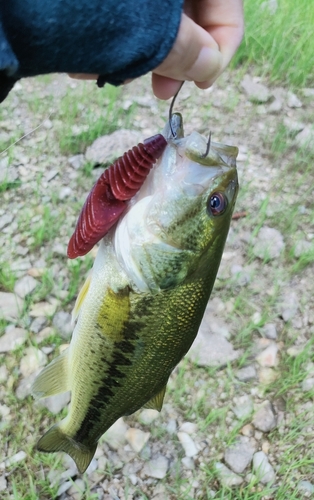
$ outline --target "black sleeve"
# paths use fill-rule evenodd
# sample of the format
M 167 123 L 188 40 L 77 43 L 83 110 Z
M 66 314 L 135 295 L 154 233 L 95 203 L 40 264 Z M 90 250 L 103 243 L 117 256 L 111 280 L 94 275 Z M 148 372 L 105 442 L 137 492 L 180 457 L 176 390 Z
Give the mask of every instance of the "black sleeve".
M 181 17 L 183 0 L 21 0 L 0 0 L 0 102 L 4 99 L 16 80 L 24 77 L 57 72 L 101 74 L 103 80 L 118 86 L 127 79 L 138 77 L 153 69 L 164 60 L 172 47 L 178 31 Z

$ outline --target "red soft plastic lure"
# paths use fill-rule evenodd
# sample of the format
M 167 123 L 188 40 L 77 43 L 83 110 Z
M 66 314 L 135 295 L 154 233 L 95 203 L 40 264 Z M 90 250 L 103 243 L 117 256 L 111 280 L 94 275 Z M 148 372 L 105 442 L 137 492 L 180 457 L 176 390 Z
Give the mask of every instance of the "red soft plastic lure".
M 138 191 L 143 184 L 149 172 L 156 161 L 162 154 L 167 144 L 166 140 L 161 134 L 157 134 L 134 147 L 116 160 L 110 167 L 105 170 L 93 187 L 86 200 L 81 212 L 74 232 L 69 242 L 67 253 L 68 257 L 72 259 L 87 254 L 93 247 L 96 243 L 102 239 L 116 222 L 127 207 L 127 201 L 131 199 Z

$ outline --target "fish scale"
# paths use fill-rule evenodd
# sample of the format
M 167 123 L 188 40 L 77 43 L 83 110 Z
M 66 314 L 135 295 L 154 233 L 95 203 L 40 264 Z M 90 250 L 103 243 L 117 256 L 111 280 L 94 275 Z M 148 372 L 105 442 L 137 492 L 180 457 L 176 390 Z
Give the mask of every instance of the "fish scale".
M 143 407 L 161 410 L 166 387 L 170 374 L 189 349 L 195 338 L 215 281 L 228 231 L 238 189 L 235 160 L 237 148 L 212 143 L 206 159 L 203 154 L 206 149 L 206 139 L 196 133 L 183 138 L 182 117 L 174 114 L 171 128 L 176 131 L 175 139 L 167 126 L 164 132 L 168 146 L 119 222 L 102 240 L 91 274 L 77 299 L 73 314 L 77 321 L 69 348 L 44 369 L 35 381 L 32 390 L 35 397 L 44 397 L 71 389 L 71 401 L 68 414 L 61 422 L 53 426 L 38 442 L 37 449 L 47 452 L 64 451 L 74 459 L 80 471 L 84 472 L 93 458 L 99 438 L 121 416 L 128 415 Z M 211 211 L 211 200 L 221 200 L 222 206 Z

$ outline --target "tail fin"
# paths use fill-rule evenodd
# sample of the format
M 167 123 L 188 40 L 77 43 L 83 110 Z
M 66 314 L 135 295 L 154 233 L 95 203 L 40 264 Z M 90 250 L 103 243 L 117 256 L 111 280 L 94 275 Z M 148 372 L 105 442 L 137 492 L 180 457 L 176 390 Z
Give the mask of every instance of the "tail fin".
M 50 453 L 60 451 L 65 452 L 72 457 L 75 462 L 80 473 L 85 472 L 93 457 L 96 451 L 97 443 L 89 448 L 86 446 L 76 441 L 62 432 L 58 423 L 47 431 L 37 443 L 37 450 Z

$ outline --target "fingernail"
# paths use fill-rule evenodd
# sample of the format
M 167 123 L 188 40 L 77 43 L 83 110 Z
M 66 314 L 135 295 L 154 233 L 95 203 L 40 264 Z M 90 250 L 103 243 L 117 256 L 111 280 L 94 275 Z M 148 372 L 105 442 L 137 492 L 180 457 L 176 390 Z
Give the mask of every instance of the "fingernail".
M 221 64 L 222 60 L 222 55 L 218 50 L 212 49 L 208 47 L 203 47 L 199 53 L 198 57 L 194 64 L 186 74 L 186 78 L 190 80 L 201 82 L 209 80 L 220 71 Z

